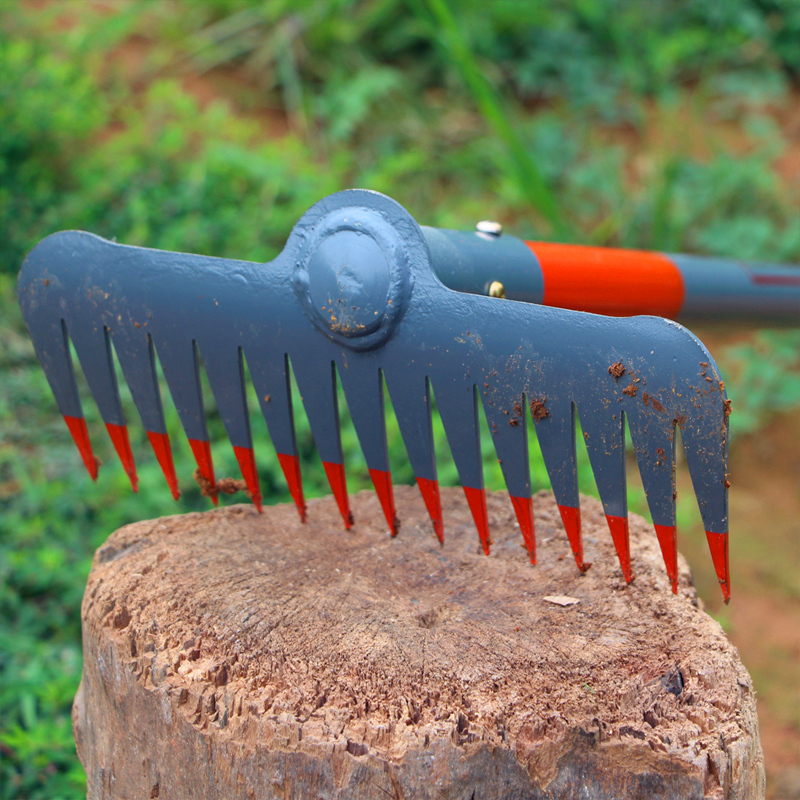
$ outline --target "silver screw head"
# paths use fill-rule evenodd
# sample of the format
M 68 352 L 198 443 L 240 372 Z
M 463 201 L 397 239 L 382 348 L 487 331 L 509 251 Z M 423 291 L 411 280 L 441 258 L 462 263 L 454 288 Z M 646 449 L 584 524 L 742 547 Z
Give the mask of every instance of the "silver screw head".
M 486 234 L 498 237 L 502 234 L 502 226 L 499 222 L 488 220 L 483 220 L 476 223 L 476 232 Z

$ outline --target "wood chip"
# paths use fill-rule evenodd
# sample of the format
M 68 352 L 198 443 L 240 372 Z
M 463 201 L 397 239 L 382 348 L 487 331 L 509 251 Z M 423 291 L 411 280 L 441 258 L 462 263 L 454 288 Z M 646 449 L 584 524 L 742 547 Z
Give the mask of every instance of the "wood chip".
M 544 596 L 544 601 L 564 607 L 573 605 L 579 603 L 580 599 L 562 595 L 556 595 L 552 596 Z

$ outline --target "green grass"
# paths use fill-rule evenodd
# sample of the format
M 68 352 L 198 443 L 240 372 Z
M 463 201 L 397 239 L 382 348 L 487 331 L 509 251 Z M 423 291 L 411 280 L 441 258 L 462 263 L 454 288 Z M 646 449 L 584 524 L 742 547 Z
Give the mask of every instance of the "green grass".
M 125 0 L 107 14 L 85 14 L 81 3 L 56 3 L 34 16 L 17 9 L 0 22 L 0 621 L 0 798 L 74 798 L 85 792 L 85 779 L 74 753 L 68 712 L 81 670 L 79 607 L 93 551 L 114 528 L 138 519 L 208 507 L 190 478 L 194 466 L 172 406 L 165 404 L 184 498 L 175 505 L 137 423 L 130 427 L 142 488 L 133 496 L 83 385 L 84 405 L 98 454 L 106 464 L 96 485 L 84 473 L 35 359 L 13 296 L 13 279 L 27 250 L 52 230 L 79 227 L 126 243 L 257 260 L 274 257 L 301 213 L 323 195 L 350 186 L 366 186 L 395 196 L 423 223 L 464 228 L 481 218 L 499 218 L 520 236 L 789 261 L 800 261 L 800 201 L 776 175 L 772 162 L 787 146 L 769 108 L 786 103 L 800 71 L 800 19 L 792 0 L 738 0 L 724 4 L 581 0 L 565 3 L 400 2 L 216 0 L 204 3 Z M 773 412 L 800 403 L 797 333 L 771 332 L 725 356 L 726 383 L 737 407 L 733 424 L 754 429 Z M 682 128 L 685 108 L 713 126 L 732 124 L 749 138 L 744 155 L 710 135 L 708 151 L 699 156 Z M 252 422 L 267 503 L 289 500 L 262 421 L 254 411 Z M 298 408 L 298 436 L 308 495 L 327 493 L 307 421 Z M 368 476 L 343 402 L 343 442 L 351 490 L 368 487 Z M 208 410 L 218 475 L 238 474 L 211 401 Z M 391 462 L 397 481 L 413 481 L 396 426 L 389 426 Z M 146 45 L 146 56 L 132 78 L 111 54 L 133 43 Z M 648 143 L 642 164 L 621 132 L 646 143 L 652 113 L 667 136 L 662 144 Z M 457 482 L 439 420 L 435 432 L 442 483 Z M 183 88 L 185 77 L 205 76 L 217 99 L 205 104 Z M 489 443 L 483 449 L 488 486 L 500 489 L 503 481 Z M 541 459 L 532 441 L 533 487 L 548 485 Z M 266 135 L 265 114 L 281 117 L 280 135 Z M 580 485 L 591 490 L 594 483 L 583 452 Z M 123 387 L 123 403 L 131 421 L 138 418 Z M 645 509 L 640 491 L 633 508 Z M 72 26 L 56 24 L 66 13 Z

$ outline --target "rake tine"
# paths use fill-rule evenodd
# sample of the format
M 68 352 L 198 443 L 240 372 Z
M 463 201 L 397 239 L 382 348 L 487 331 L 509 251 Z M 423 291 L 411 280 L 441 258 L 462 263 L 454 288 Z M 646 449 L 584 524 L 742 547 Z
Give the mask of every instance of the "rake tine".
M 375 489 L 392 536 L 397 535 L 400 525 L 396 512 L 393 493 L 386 432 L 383 384 L 380 370 L 369 362 L 365 367 L 351 363 L 339 371 L 351 416 Z
M 173 497 L 176 501 L 180 496 L 170 442 L 166 431 L 147 431 L 148 439 L 155 454 L 158 462 L 164 474 Z
M 673 593 L 678 593 L 676 511 L 675 454 L 676 453 L 675 423 L 665 417 L 644 416 L 627 413 L 627 417 L 640 474 Z
M 21 307 L 26 310 L 25 319 L 37 357 L 42 366 L 59 410 L 63 417 L 90 477 L 95 481 L 98 474 L 98 461 L 93 453 L 77 387 L 70 349 L 66 322 L 62 313 L 53 313 L 53 306 L 58 307 L 63 296 L 56 272 L 51 272 L 48 264 L 59 257 L 59 242 L 66 237 L 72 242 L 75 234 L 64 234 L 43 240 L 25 261 L 30 270 L 22 271 L 18 287 L 18 296 Z
M 126 425 L 116 425 L 112 423 L 106 423 L 106 427 L 116 452 L 130 481 L 133 492 L 138 492 L 138 478 L 129 438 L 127 427 Z
M 444 532 L 432 429 L 430 384 L 427 378 L 400 376 L 395 379 L 391 370 L 387 370 L 384 376 L 403 441 L 422 496 L 436 535 L 440 543 L 444 543 Z
M 275 354 L 274 349 L 260 347 L 254 342 L 247 351 L 249 369 L 263 415 L 276 451 L 277 457 L 302 523 L 306 521 L 306 509 L 293 416 L 290 373 L 287 355 Z
M 260 514 L 263 510 L 262 500 L 253 448 L 245 390 L 243 353 L 239 346 L 233 353 L 225 351 L 211 341 L 206 346 L 199 340 L 198 345 L 203 358 L 210 385 L 221 417 L 252 500 Z
M 630 557 L 624 434 L 624 419 L 622 410 L 611 411 L 588 407 L 578 408 L 587 450 L 606 517 L 625 580 L 628 584 L 633 580 Z
M 472 383 L 462 387 L 442 380 L 434 385 L 437 401 L 437 405 L 462 486 L 485 553 L 489 554 L 491 541 L 489 532 L 479 433 L 477 387 Z
M 575 407 L 571 401 L 545 402 L 539 397 L 528 397 L 528 407 L 531 411 L 539 444 L 557 504 L 578 569 L 584 573 L 591 565 L 584 561 L 581 527 L 581 520 L 578 487 L 575 430 Z
M 200 359 L 196 342 L 182 337 L 161 340 L 158 355 L 164 369 L 164 375 L 171 395 L 200 473 L 213 490 L 216 484 L 203 403 L 200 375 Z M 125 373 L 132 392 L 136 386 L 139 399 L 135 393 L 134 398 L 146 429 L 151 431 L 155 425 L 163 425 L 163 412 L 155 369 L 155 354 L 151 339 L 148 343 L 148 361 L 138 358 L 135 363 L 137 370 L 135 377 Z M 214 505 L 218 504 L 217 494 L 212 491 L 211 498 Z
M 486 396 L 483 404 L 495 449 L 531 563 L 536 564 L 536 550 L 527 437 L 527 414 L 525 410 L 525 397 L 499 397 L 500 393 L 488 387 Z
M 63 417 L 89 474 L 93 481 L 97 481 L 98 469 L 98 460 L 94 455 L 92 450 L 87 427 L 85 419 L 82 415 L 78 416 L 63 414 Z
M 208 483 L 211 491 L 210 499 L 213 505 L 217 506 L 219 501 L 217 493 L 215 492 L 216 486 L 210 443 L 208 439 L 203 440 L 199 439 L 189 439 L 188 441 L 199 472 Z
M 349 504 L 341 443 L 336 384 L 336 371 L 333 362 L 321 372 L 317 363 L 310 364 L 301 357 L 291 359 L 292 365 L 317 449 L 321 458 L 325 472 L 335 498 L 346 529 L 352 527 L 354 521 Z M 326 377 L 327 369 L 331 370 Z
M 719 436 L 719 427 L 725 431 L 725 448 L 727 448 L 727 417 L 724 412 L 719 415 L 724 419 L 715 425 L 710 415 L 688 418 L 682 427 L 681 434 L 687 463 L 702 517 L 710 551 L 725 603 L 730 600 L 730 584 L 728 554 L 728 517 L 727 498 L 728 478 L 724 467 L 723 454 L 718 454 L 721 463 L 714 463 L 705 445 L 714 435 Z M 718 479 L 720 474 L 725 476 L 722 480 Z

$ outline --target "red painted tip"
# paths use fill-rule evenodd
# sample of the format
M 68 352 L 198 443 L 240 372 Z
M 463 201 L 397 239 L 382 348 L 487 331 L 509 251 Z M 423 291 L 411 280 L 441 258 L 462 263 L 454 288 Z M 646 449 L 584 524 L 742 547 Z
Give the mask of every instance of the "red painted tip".
M 96 480 L 98 472 L 98 463 L 93 454 L 90 442 L 85 418 L 63 415 L 69 430 L 92 480 Z
M 344 522 L 345 529 L 350 529 L 354 521 L 349 506 L 349 500 L 347 492 L 344 465 L 332 462 L 322 462 L 330 485 Z
M 729 565 L 728 542 L 728 532 L 718 533 L 706 531 L 707 538 L 718 579 L 722 589 L 724 602 L 727 604 L 730 599 Z
M 491 541 L 489 533 L 485 489 L 479 488 L 465 487 L 463 488 L 475 523 L 483 546 L 484 553 L 489 555 Z
M 590 564 L 586 564 L 583 559 L 583 551 L 581 525 L 581 515 L 579 507 L 573 507 L 562 505 L 558 506 L 564 527 L 574 555 L 575 560 L 579 570 L 584 574 L 589 568 Z
M 216 484 L 210 447 L 210 442 L 207 440 L 190 439 L 188 440 L 200 473 L 203 477 L 210 485 L 211 489 L 216 489 Z M 217 492 L 210 495 L 211 502 L 216 506 L 219 502 Z
M 132 453 L 127 428 L 125 425 L 121 425 L 110 423 L 106 423 L 107 430 L 125 471 L 129 478 L 133 491 L 138 493 L 138 478 Z
M 417 478 L 416 479 L 426 507 L 432 522 L 437 537 L 440 543 L 444 544 L 444 534 L 442 517 L 441 504 L 438 481 L 434 479 Z
M 383 471 L 370 469 L 369 472 L 380 502 L 392 536 L 396 536 L 399 531 L 400 524 L 396 515 L 390 471 Z
M 147 435 L 155 454 L 164 474 L 173 497 L 176 501 L 180 497 L 180 493 L 175 472 L 169 439 L 167 433 L 158 433 L 147 431 Z
M 252 501 L 259 513 L 263 513 L 262 503 L 262 499 L 254 456 L 253 448 L 232 446 L 243 477 L 250 493 Z
M 532 564 L 536 564 L 536 556 L 535 533 L 533 517 L 532 497 L 521 497 L 510 495 L 510 496 L 530 558 Z
M 277 453 L 277 456 L 290 492 L 299 514 L 302 523 L 306 521 L 306 506 L 304 498 L 301 473 L 300 468 L 299 456 L 287 454 Z
M 633 579 L 631 568 L 629 542 L 629 537 L 628 518 L 619 516 L 606 515 L 607 520 L 623 573 L 626 583 L 630 583 Z
M 667 572 L 670 579 L 673 593 L 677 595 L 678 585 L 677 558 L 677 547 L 676 526 L 662 525 L 654 524 L 655 529 L 661 549 Z

